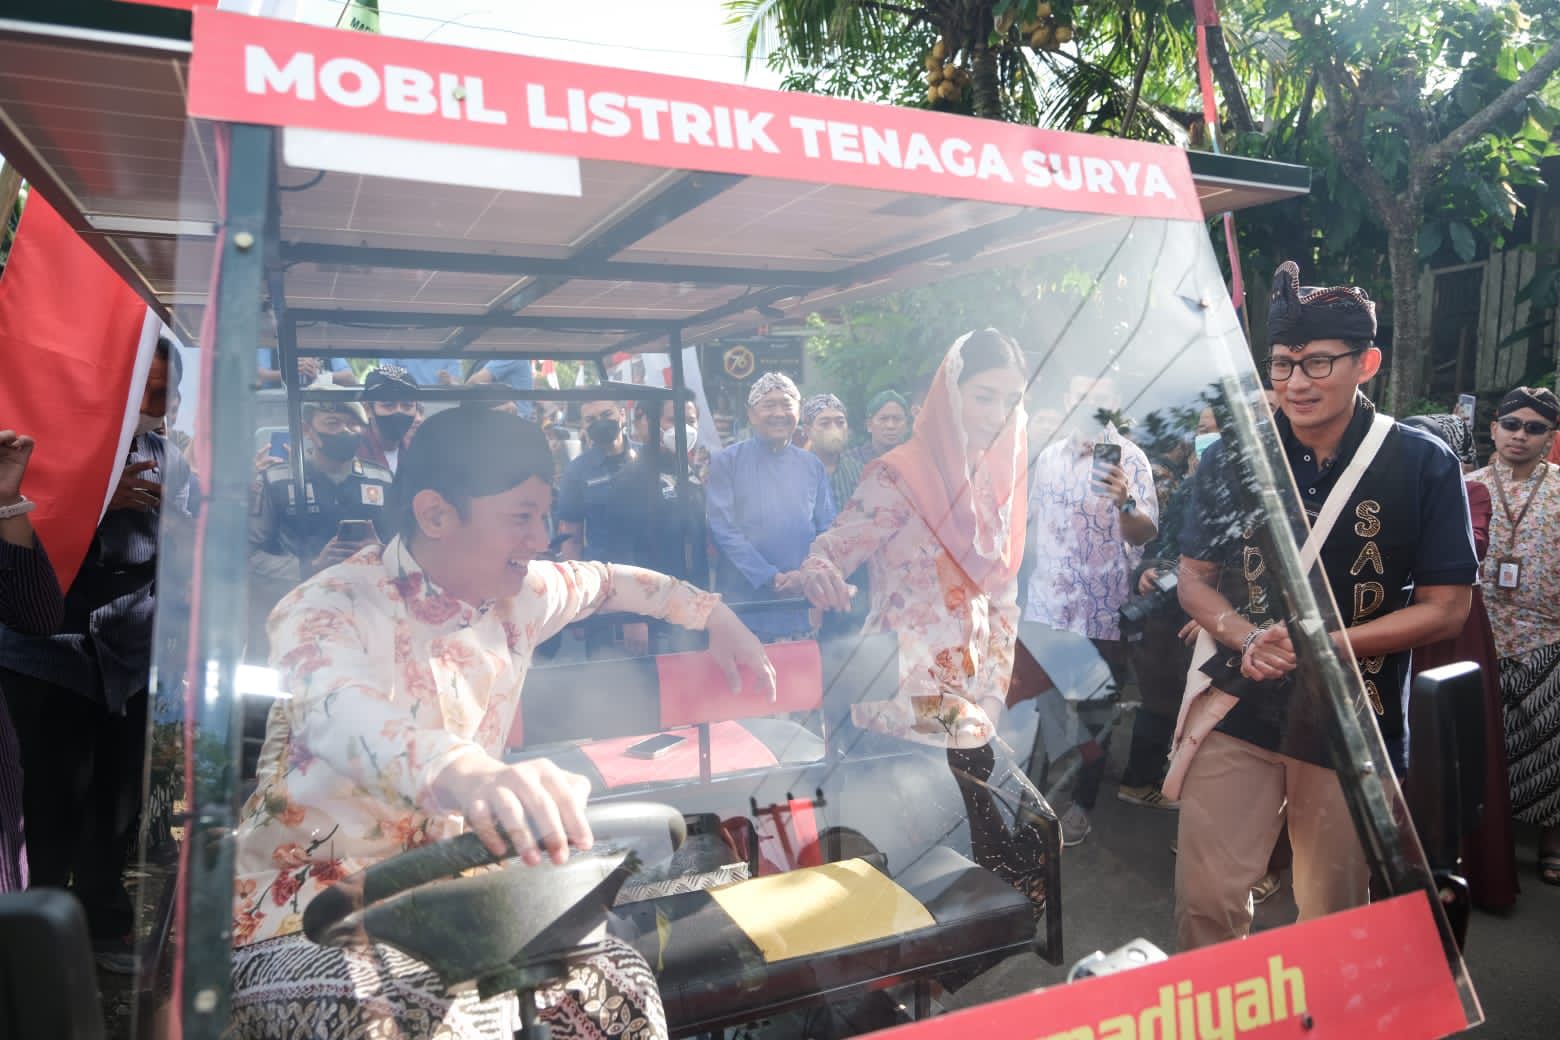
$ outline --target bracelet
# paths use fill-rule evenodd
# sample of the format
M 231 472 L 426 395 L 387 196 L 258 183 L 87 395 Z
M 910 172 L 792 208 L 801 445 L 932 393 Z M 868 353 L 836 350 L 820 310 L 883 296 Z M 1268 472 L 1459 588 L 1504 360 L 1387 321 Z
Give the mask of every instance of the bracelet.
M 37 504 L 21 495 L 18 502 L 5 506 L 0 506 L 0 520 L 8 519 L 27 514 L 36 509 Z
M 1241 649 L 1241 655 L 1243 659 L 1250 650 L 1252 645 L 1259 636 L 1271 626 L 1271 622 L 1255 627 L 1251 632 L 1249 632 L 1243 641 Z

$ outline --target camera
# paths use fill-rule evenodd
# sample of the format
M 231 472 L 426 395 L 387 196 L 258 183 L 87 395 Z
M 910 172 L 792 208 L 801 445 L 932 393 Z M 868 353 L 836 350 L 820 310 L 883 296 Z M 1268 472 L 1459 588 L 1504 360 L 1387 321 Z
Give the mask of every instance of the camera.
M 1178 604 L 1178 579 L 1174 570 L 1165 570 L 1158 574 L 1154 580 L 1155 591 L 1146 594 L 1132 597 L 1118 609 L 1123 639 L 1130 641 L 1141 638 L 1149 619 L 1166 608 Z

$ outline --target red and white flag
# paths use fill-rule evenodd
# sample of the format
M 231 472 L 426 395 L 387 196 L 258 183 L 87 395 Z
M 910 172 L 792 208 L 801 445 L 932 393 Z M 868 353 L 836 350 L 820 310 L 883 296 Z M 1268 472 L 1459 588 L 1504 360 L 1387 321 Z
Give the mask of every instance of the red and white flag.
M 70 587 L 120 474 L 139 413 L 139 403 L 161 324 L 142 300 L 33 188 L 30 193 L 0 284 L 0 358 L 5 358 L 5 375 L 0 381 L 0 426 L 33 436 L 37 444 L 22 490 L 38 506 L 31 518 L 63 587 Z

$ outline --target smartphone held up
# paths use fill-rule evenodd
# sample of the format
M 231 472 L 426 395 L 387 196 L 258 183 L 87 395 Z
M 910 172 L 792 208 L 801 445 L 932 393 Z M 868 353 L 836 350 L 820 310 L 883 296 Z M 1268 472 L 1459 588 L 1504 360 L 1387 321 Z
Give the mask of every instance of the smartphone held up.
M 1119 444 L 1100 442 L 1093 445 L 1093 467 L 1091 477 L 1091 489 L 1094 494 L 1107 496 L 1110 492 L 1105 482 L 1112 469 L 1121 466 L 1122 450 Z

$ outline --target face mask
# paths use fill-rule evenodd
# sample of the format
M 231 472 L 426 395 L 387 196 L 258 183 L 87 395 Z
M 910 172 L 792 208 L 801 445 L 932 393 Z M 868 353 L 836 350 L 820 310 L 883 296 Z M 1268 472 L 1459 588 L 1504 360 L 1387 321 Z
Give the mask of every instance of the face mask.
M 615 419 L 597 419 L 587 426 L 586 431 L 593 445 L 604 448 L 614 443 L 622 432 L 622 425 L 620 421 Z
M 1196 455 L 1200 458 L 1209 447 L 1219 440 L 1220 434 L 1216 432 L 1197 434 L 1194 439 L 1194 448 Z
M 384 442 L 389 445 L 399 445 L 414 421 L 414 417 L 403 413 L 391 413 L 393 414 L 376 416 L 374 422 Z
M 665 452 L 676 452 L 676 427 L 668 427 L 662 431 L 661 440 L 662 446 Z M 695 426 L 690 425 L 685 427 L 686 447 L 690 451 L 695 447 L 699 429 Z
M 350 432 L 328 434 L 317 434 L 320 450 L 325 457 L 336 462 L 344 462 L 353 458 L 358 451 L 360 439 L 358 434 Z
M 813 446 L 819 450 L 831 454 L 837 454 L 843 451 L 849 438 L 844 430 L 825 430 L 818 433 L 811 438 Z
M 149 415 L 145 413 L 140 413 L 138 419 L 136 427 L 136 437 L 155 431 L 163 425 L 165 417 Z

